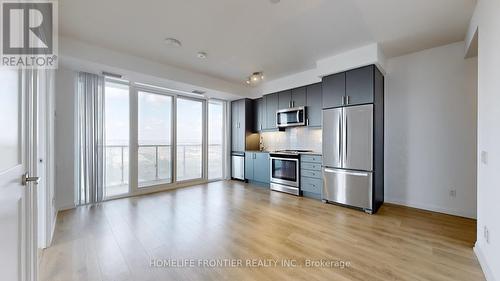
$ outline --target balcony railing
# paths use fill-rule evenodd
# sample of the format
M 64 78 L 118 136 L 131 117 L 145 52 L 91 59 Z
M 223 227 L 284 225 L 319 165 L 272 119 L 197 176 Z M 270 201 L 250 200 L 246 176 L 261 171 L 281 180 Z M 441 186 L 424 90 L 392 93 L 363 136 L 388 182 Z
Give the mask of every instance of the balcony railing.
M 172 174 L 171 145 L 139 145 L 138 150 L 138 176 L 140 185 L 145 185 L 159 183 L 170 183 L 172 180 Z M 123 145 L 105 145 L 106 153 L 106 189 L 122 187 L 128 188 L 129 168 L 128 160 L 129 146 Z M 201 178 L 202 172 L 202 144 L 181 144 L 177 146 L 177 180 L 181 180 Z M 222 144 L 209 145 L 209 178 L 213 178 L 222 177 Z M 108 194 L 117 192 L 105 192 Z

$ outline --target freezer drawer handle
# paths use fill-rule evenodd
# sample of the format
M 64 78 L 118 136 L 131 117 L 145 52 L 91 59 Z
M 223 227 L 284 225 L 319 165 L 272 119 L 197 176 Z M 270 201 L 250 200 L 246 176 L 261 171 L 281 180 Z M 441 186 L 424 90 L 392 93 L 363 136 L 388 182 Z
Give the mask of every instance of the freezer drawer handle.
M 351 172 L 345 171 L 336 170 L 325 168 L 324 171 L 328 173 L 335 173 L 351 175 L 356 176 L 368 176 L 368 173 L 355 172 Z

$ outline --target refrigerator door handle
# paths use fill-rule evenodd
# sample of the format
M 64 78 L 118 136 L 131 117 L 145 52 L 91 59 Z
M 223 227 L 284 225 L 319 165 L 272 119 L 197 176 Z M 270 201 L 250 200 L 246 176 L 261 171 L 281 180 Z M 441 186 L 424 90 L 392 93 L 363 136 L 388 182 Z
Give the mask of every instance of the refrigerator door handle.
M 343 138 L 342 131 L 342 111 L 338 114 L 340 115 L 338 119 L 339 119 L 338 134 L 338 158 L 340 162 L 340 166 L 342 167 L 343 160 L 342 159 L 342 142 Z
M 368 173 L 358 172 L 346 171 L 340 170 L 336 170 L 328 168 L 326 168 L 323 170 L 327 173 L 332 173 L 343 174 L 357 176 L 361 176 L 366 177 L 370 175 Z
M 346 111 L 344 110 L 342 110 L 342 114 L 341 118 L 342 122 L 342 159 L 342 166 L 343 168 L 346 167 L 347 157 L 347 120 Z
M 349 130 L 348 123 L 348 119 L 347 114 L 344 114 L 345 118 L 345 132 L 344 130 L 345 135 L 344 152 L 344 156 L 347 160 L 348 158 L 348 128 Z

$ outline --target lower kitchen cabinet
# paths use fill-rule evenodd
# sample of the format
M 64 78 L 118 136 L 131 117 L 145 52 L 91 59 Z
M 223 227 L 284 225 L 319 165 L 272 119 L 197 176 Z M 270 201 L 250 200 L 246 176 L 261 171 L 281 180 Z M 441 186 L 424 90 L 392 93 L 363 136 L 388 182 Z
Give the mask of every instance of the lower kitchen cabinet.
M 247 151 L 245 154 L 245 179 L 251 182 L 256 182 L 264 184 L 270 184 L 270 166 L 269 153 L 265 152 L 257 152 Z
M 321 165 L 322 160 L 321 155 L 301 155 L 300 164 L 301 171 L 300 174 L 300 186 L 303 196 L 317 199 L 321 199 L 323 184 Z

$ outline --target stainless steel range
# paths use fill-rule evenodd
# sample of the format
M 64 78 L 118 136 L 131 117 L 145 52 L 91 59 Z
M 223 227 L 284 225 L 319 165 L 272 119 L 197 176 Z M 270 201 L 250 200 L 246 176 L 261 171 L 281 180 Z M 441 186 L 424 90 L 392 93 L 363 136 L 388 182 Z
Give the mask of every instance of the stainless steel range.
M 308 150 L 278 150 L 270 153 L 270 186 L 272 190 L 283 192 L 299 196 L 301 195 L 300 186 L 300 153 L 311 152 Z

